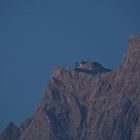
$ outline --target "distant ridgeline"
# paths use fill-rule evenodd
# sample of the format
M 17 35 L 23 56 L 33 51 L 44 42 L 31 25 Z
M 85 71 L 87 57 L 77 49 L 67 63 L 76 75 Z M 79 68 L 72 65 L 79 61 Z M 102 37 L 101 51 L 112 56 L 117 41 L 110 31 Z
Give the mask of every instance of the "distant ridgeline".
M 77 62 L 75 63 L 74 70 L 78 72 L 82 72 L 90 74 L 95 74 L 107 72 L 112 70 L 110 69 L 104 68 L 102 65 L 94 61 L 93 62 L 89 60 L 85 61 L 83 61 Z

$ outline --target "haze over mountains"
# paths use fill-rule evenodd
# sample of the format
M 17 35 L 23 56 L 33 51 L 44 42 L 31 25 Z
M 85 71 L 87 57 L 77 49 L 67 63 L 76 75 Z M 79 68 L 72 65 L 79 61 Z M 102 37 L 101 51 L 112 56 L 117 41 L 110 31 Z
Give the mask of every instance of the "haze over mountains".
M 1 135 L 0 140 L 139 140 L 140 138 L 140 35 L 131 35 L 128 40 L 128 52 L 124 56 L 122 63 L 114 70 L 112 70 L 105 68 L 101 65 L 96 62 L 88 61 L 84 61 L 76 63 L 74 69 L 71 69 L 67 67 L 62 68 L 59 66 L 54 66 L 54 74 L 50 80 L 45 94 L 41 100 L 39 105 L 37 106 L 36 111 L 32 118 L 30 118 L 24 121 L 19 128 L 15 124 L 11 122 Z

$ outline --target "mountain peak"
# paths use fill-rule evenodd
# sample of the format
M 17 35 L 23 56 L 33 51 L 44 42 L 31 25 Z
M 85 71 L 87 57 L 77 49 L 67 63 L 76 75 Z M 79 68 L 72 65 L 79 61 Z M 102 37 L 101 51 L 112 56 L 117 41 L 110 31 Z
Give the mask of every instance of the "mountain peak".
M 140 42 L 140 35 L 134 34 L 128 36 L 128 41 L 131 42 L 135 42 L 139 40 Z
M 9 123 L 9 124 L 1 135 L 0 138 L 0 140 L 17 140 L 19 135 L 19 130 L 17 126 L 12 122 Z
M 36 112 L 32 118 L 26 121 L 18 128 L 11 122 L 7 128 L 0 137 L 0 140 L 58 140 L 94 140 L 92 139 L 101 140 L 140 140 L 140 134 L 139 132 L 140 128 L 140 81 L 140 37 L 137 35 L 133 35 L 129 37 L 129 46 L 128 51 L 125 56 L 124 61 L 120 67 L 113 71 L 107 72 L 111 70 L 105 68 L 100 64 L 96 62 L 89 61 L 81 61 L 76 63 L 74 69 L 71 69 L 67 67 L 61 67 L 57 65 L 54 66 L 54 75 L 48 83 L 48 87 L 38 107 Z
M 140 35 L 130 35 L 128 38 L 128 50 L 124 57 L 123 63 L 124 61 L 125 65 L 124 64 L 125 68 L 127 65 L 127 67 L 132 66 L 134 67 L 135 64 L 135 66 L 138 65 L 140 66 L 140 60 L 139 62 L 140 58 Z

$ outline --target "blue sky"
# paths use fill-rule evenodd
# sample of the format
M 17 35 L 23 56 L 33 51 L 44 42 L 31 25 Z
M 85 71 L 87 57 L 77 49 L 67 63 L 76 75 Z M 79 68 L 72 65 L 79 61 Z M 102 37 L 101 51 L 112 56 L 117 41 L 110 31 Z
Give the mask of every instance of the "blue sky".
M 17 0 L 13 1 L 9 0 L 1 0 L 0 3 L 0 78 L 0 111 L 1 109 L 0 118 L 0 131 L 7 125 L 9 121 L 13 121 L 19 124 L 28 117 L 32 116 L 36 106 L 39 102 L 40 98 L 44 93 L 48 80 L 52 74 L 52 68 L 54 64 L 58 64 L 62 66 L 66 65 L 72 67 L 74 63 L 79 60 L 86 60 L 88 59 L 97 61 L 109 68 L 115 68 L 121 61 L 123 55 L 127 48 L 127 39 L 129 34 L 140 34 L 140 0 L 119 0 L 115 1 L 109 0 L 106 1 L 102 0 L 60 0 L 42 0 L 38 1 L 34 0 Z

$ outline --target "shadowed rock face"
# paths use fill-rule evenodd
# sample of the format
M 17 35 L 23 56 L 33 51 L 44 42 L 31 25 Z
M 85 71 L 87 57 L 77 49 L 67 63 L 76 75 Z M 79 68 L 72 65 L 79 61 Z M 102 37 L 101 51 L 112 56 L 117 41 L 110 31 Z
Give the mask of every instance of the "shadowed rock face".
M 22 124 L 18 130 L 19 137 L 16 139 L 14 139 L 14 134 L 10 140 L 65 140 L 140 140 L 140 73 L 140 36 L 134 36 L 129 37 L 128 45 L 129 43 L 128 51 L 125 55 L 122 64 L 116 69 L 112 71 L 104 68 L 98 63 L 93 68 L 92 61 L 89 66 L 86 62 L 82 65 L 77 64 L 74 70 L 70 69 L 66 67 L 62 68 L 58 66 L 54 66 L 54 75 L 49 82 L 47 89 L 45 94 L 41 100 L 32 119 L 26 121 Z M 1 140 L 9 140 L 8 138 L 4 139 L 4 135 L 8 136 L 14 132 L 15 128 L 10 131 L 4 131 L 0 139 Z M 87 73 L 95 71 L 96 69 L 96 73 Z M 83 69 L 90 71 L 83 71 Z
M 94 75 L 101 73 L 103 73 L 111 71 L 110 69 L 105 68 L 100 64 L 96 62 L 94 62 L 87 60 L 89 61 L 83 61 L 75 63 L 75 66 L 74 70 L 78 72 L 81 72 Z
M 0 140 L 18 140 L 19 134 L 19 128 L 12 122 L 9 123 L 9 124 L 2 134 L 1 133 Z

